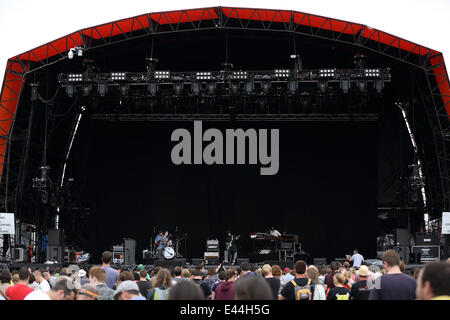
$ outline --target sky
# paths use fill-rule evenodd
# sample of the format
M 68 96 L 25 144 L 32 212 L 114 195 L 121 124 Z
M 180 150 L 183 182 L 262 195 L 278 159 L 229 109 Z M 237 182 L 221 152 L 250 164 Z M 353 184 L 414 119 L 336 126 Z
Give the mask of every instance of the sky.
M 443 53 L 445 58 L 450 58 L 450 38 L 448 34 L 450 27 L 450 0 L 378 0 L 374 1 L 360 0 L 279 0 L 275 1 L 261 0 L 206 1 L 202 0 L 166 0 L 162 1 L 148 0 L 75 0 L 68 1 L 54 0 L 0 0 L 0 83 L 2 83 L 7 59 L 65 35 L 84 28 L 146 13 L 153 12 L 219 6 L 294 10 L 363 24 L 392 34 L 438 51 Z

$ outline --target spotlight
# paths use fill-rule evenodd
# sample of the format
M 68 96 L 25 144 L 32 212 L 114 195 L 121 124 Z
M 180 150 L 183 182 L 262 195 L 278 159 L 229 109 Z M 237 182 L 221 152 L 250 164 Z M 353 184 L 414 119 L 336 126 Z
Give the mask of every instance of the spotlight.
M 196 72 L 196 79 L 199 80 L 208 80 L 212 79 L 212 77 L 211 72 Z
M 114 72 L 112 73 L 111 74 L 111 80 L 116 81 L 126 80 L 126 74 L 122 72 Z
M 245 88 L 246 94 L 250 95 L 253 92 L 254 88 L 254 82 L 252 81 L 248 81 L 247 83 L 246 81 Z
M 148 84 L 148 90 L 151 96 L 155 96 L 159 88 L 158 84 L 156 83 L 152 82 Z
M 248 75 L 249 74 L 245 71 L 233 71 L 231 75 L 230 76 L 231 79 L 247 79 Z
M 366 59 L 366 55 L 358 53 L 354 55 L 354 64 L 356 69 L 363 69 Z
M 235 82 L 234 81 L 231 85 L 231 88 L 232 94 L 237 94 L 239 93 L 239 89 L 240 89 L 239 83 Z
M 381 94 L 384 88 L 384 81 L 382 80 L 378 80 L 374 83 L 375 87 L 375 88 L 378 94 Z
M 364 76 L 367 77 L 380 77 L 381 74 L 380 69 L 364 69 Z
M 68 81 L 71 82 L 79 82 L 83 81 L 83 75 L 81 74 L 69 74 L 68 77 Z
M 289 81 L 288 84 L 289 90 L 291 94 L 295 94 L 296 90 L 297 92 L 298 86 L 298 81 Z
M 279 78 L 288 78 L 290 74 L 290 70 L 286 69 L 275 69 L 274 72 L 276 77 Z
M 155 71 L 154 74 L 154 78 L 157 79 L 166 79 L 166 80 L 170 79 L 170 71 Z
M 79 57 L 82 57 L 83 55 L 83 50 L 80 46 L 80 48 L 78 48 L 78 52 L 77 52 Z
M 340 87 L 345 94 L 348 93 L 348 92 L 350 88 L 351 84 L 349 79 L 342 79 L 340 82 Z
M 183 83 L 179 82 L 173 84 L 173 88 L 175 92 L 176 95 L 180 95 L 182 91 L 183 87 Z
M 367 81 L 363 80 L 358 80 L 357 82 L 357 86 L 360 92 L 366 92 L 367 86 Z
M 336 73 L 336 69 L 321 69 L 319 72 L 319 77 L 324 78 L 334 78 Z
M 328 86 L 328 82 L 326 81 L 319 81 L 318 84 L 319 88 L 321 93 L 326 93 Z
M 104 97 L 107 91 L 107 87 L 106 83 L 99 83 L 98 86 L 98 92 L 101 97 Z
M 129 86 L 128 84 L 124 84 L 120 85 L 120 93 L 123 97 L 124 96 L 128 94 Z
M 74 55 L 73 49 L 70 49 L 68 53 L 68 57 L 69 59 L 73 59 Z
M 216 84 L 213 82 L 209 82 L 207 86 L 208 94 L 212 94 L 211 95 L 215 94 Z
M 266 94 L 268 94 L 270 90 L 271 86 L 271 83 L 268 81 L 264 81 L 262 84 L 263 92 Z
M 82 89 L 83 96 L 89 96 L 90 92 L 91 92 L 92 86 L 91 84 L 83 84 Z
M 75 90 L 75 89 L 73 85 L 67 85 L 66 88 L 66 92 L 67 96 L 71 98 L 71 96 L 72 98 Z

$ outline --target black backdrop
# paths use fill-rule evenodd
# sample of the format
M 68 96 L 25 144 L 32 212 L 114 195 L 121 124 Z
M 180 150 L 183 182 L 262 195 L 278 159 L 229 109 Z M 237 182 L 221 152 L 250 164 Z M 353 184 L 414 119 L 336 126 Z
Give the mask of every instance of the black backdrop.
M 240 245 L 241 256 L 247 254 L 250 248 L 249 231 L 265 232 L 272 226 L 283 232 L 298 234 L 304 249 L 314 257 L 342 257 L 356 247 L 367 257 L 375 257 L 376 250 L 377 160 L 377 127 L 375 123 L 332 123 L 276 122 L 257 123 L 229 122 L 203 122 L 203 130 L 213 127 L 223 130 L 227 128 L 280 128 L 280 170 L 275 176 L 260 176 L 259 165 L 173 165 L 170 158 L 171 150 L 175 142 L 170 141 L 171 132 L 177 128 L 186 128 L 193 134 L 193 122 L 112 122 L 87 120 L 82 127 L 82 131 L 74 150 L 89 166 L 89 171 L 79 170 L 86 180 L 91 212 L 88 222 L 89 236 L 89 248 L 84 248 L 98 258 L 102 251 L 128 237 L 136 239 L 138 244 L 137 257 L 141 257 L 141 250 L 147 248 L 154 229 L 167 229 L 172 233 L 176 227 L 188 234 L 186 257 L 199 258 L 203 256 L 206 238 L 218 237 L 223 247 L 224 233 L 227 229 L 243 236 Z

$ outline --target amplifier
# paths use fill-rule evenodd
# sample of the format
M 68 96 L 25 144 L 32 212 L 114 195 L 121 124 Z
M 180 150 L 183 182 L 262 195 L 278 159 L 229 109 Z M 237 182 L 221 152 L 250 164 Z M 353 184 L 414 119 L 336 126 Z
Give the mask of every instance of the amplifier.
M 417 234 L 416 232 L 416 245 L 419 246 L 438 245 L 439 245 L 439 242 L 437 233 L 422 233 L 418 232 Z
M 412 249 L 413 254 L 419 254 L 420 256 L 420 261 L 421 263 L 425 263 L 433 261 L 440 261 L 440 247 L 438 246 L 413 246 Z
M 204 252 L 204 260 L 217 259 L 218 261 L 219 257 L 219 252 Z
M 114 251 L 113 254 L 112 260 L 113 264 L 124 264 L 124 252 L 122 251 L 123 252 L 118 251 Z
M 25 262 L 25 248 L 17 247 L 15 249 L 14 247 L 13 255 L 15 262 Z
M 292 249 L 293 247 L 293 243 L 281 243 L 281 249 Z
M 209 239 L 211 240 L 207 240 L 207 244 L 206 249 L 208 252 L 219 252 L 219 241 L 216 239 Z

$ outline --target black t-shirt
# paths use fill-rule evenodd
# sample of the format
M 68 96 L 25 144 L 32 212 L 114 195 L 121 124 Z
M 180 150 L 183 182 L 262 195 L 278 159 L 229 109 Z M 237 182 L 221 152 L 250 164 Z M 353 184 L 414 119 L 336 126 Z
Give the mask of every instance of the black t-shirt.
M 150 281 L 144 281 L 140 280 L 135 283 L 139 286 L 138 287 L 140 292 L 142 296 L 147 297 L 147 296 L 149 292 L 151 288 L 152 290 L 152 285 Z
M 278 295 L 280 287 L 280 279 L 275 277 L 270 277 L 272 278 L 265 278 L 266 280 L 269 284 L 271 288 L 273 294 L 274 300 L 278 300 Z
M 230 249 L 235 250 L 237 247 L 236 241 L 237 241 L 235 236 L 233 236 L 233 238 L 229 236 L 226 237 L 226 241 L 227 247 L 231 241 L 232 241 Z
M 291 281 L 285 285 L 280 294 L 289 300 L 296 300 L 294 286 Z M 293 280 L 296 282 L 297 286 L 303 286 L 307 285 L 309 279 L 305 278 L 297 278 Z M 311 300 L 314 294 L 314 281 L 311 280 L 311 284 L 310 282 L 311 288 Z
M 354 283 L 351 289 L 351 297 L 355 300 L 367 300 L 369 299 L 370 291 L 367 286 L 367 281 L 365 280 L 364 280 Z
M 331 289 L 330 289 L 327 296 L 327 300 L 341 300 L 343 297 L 344 299 L 342 300 L 349 300 L 350 298 L 350 291 L 345 287 L 335 287 Z
M 200 287 L 203 291 L 205 298 L 209 297 L 212 293 L 212 292 L 209 285 L 205 281 L 197 279 L 193 279 L 192 281 L 193 281 L 200 286 Z
M 378 278 L 374 285 L 376 289 L 372 289 L 370 292 L 369 300 L 415 300 L 416 280 L 412 277 L 402 273 L 397 274 L 385 274 Z

